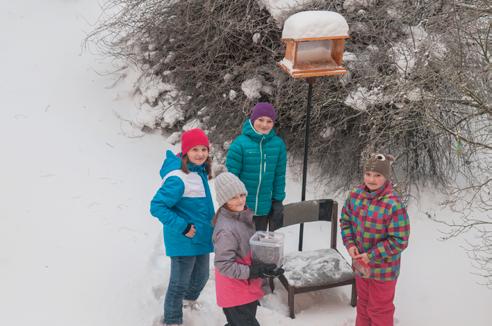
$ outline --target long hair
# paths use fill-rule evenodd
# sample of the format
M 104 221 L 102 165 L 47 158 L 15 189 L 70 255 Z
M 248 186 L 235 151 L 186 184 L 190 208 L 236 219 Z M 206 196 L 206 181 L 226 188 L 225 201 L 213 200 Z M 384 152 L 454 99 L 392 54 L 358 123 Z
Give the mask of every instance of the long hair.
M 205 169 L 209 180 L 212 179 L 212 160 L 209 154 L 205 163 Z M 181 157 L 181 169 L 184 173 L 189 174 L 190 172 L 187 165 L 190 162 L 188 157 L 185 153 L 185 155 Z
M 225 204 L 223 206 L 219 207 L 212 220 L 212 224 L 215 226 L 217 222 L 219 215 L 220 211 L 224 208 Z

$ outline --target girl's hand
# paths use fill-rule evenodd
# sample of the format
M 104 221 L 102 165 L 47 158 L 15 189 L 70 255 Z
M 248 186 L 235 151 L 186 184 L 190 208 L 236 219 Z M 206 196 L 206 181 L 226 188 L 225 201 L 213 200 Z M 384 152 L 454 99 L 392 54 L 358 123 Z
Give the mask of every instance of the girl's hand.
M 193 238 L 195 236 L 196 232 L 195 226 L 193 225 L 191 225 L 191 227 L 189 231 L 184 235 L 189 238 Z
M 353 246 L 348 249 L 348 252 L 351 258 L 357 258 L 355 257 L 359 255 L 359 253 L 358 248 L 355 246 Z
M 356 259 L 360 259 L 367 264 L 369 263 L 369 259 L 367 253 L 363 253 L 358 255 L 352 258 Z

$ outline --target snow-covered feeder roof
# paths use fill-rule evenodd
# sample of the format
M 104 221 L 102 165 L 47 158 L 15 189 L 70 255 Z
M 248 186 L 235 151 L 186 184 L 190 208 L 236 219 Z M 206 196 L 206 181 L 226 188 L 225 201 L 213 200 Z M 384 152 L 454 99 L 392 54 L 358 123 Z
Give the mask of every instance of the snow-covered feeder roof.
M 349 27 L 344 17 L 336 12 L 328 11 L 302 11 L 304 12 L 299 12 L 291 16 L 285 21 L 281 39 L 296 39 L 315 38 L 349 36 Z

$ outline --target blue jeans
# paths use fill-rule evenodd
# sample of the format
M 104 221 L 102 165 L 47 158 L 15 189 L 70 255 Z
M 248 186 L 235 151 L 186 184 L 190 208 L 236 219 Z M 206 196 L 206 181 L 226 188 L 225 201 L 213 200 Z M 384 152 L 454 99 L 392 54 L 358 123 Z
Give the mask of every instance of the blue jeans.
M 209 254 L 197 256 L 179 256 L 171 257 L 171 269 L 169 283 L 165 298 L 164 309 L 164 323 L 169 324 L 183 324 L 182 304 L 184 299 L 189 300 L 197 300 L 209 277 Z

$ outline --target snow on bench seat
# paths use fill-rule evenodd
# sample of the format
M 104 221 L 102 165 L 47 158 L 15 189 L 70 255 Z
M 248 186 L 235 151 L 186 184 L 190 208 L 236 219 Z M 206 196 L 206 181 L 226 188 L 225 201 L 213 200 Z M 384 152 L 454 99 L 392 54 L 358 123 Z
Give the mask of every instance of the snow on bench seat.
M 285 271 L 284 275 L 290 285 L 296 287 L 303 287 L 325 285 L 349 280 L 353 278 L 353 272 L 351 267 L 338 251 L 331 249 L 322 249 L 310 251 L 294 252 L 285 256 L 283 267 Z

